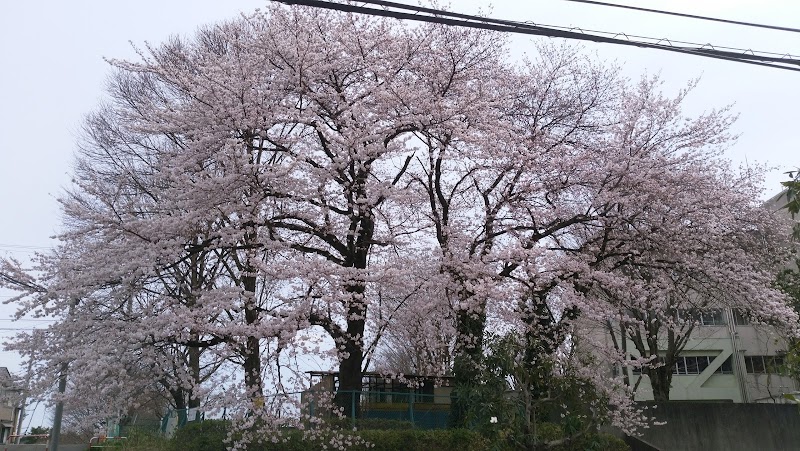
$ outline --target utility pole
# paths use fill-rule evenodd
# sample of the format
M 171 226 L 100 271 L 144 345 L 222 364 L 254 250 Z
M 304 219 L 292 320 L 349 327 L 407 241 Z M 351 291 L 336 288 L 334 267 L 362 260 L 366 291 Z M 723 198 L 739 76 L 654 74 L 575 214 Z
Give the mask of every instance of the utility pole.
M 60 439 L 61 426 L 63 413 L 63 396 L 66 390 L 67 379 L 66 378 L 68 367 L 68 361 L 63 361 L 60 366 L 59 381 L 58 387 L 59 399 L 56 404 L 54 415 L 53 426 L 51 433 L 51 435 L 49 451 L 58 451 Z M 68 321 L 72 319 L 75 307 L 79 304 L 79 300 L 76 298 L 70 306 L 67 317 Z
M 68 363 L 64 362 L 61 365 L 58 388 L 59 398 L 56 404 L 50 442 L 50 451 L 58 451 L 60 439 L 61 426 L 63 413 L 63 399 L 62 399 L 66 389 L 66 375 L 68 367 Z

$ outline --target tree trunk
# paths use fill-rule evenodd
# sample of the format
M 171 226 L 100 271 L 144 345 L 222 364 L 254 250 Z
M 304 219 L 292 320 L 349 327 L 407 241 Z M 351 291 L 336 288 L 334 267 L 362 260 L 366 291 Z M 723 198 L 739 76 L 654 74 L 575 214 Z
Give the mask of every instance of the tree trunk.
M 200 399 L 194 394 L 199 390 L 200 382 L 200 357 L 202 352 L 199 346 L 187 346 L 188 368 L 191 379 L 191 391 L 189 392 L 188 405 L 189 409 L 196 409 L 200 407 Z M 203 272 L 202 268 L 203 260 L 198 253 L 192 253 L 190 257 L 190 291 L 185 294 L 187 307 L 191 309 L 195 308 L 196 304 L 196 295 L 202 291 Z M 191 339 L 196 342 L 199 342 L 199 336 L 195 331 L 191 331 Z M 195 237 L 192 242 L 193 247 L 199 245 L 199 238 Z M 191 421 L 199 421 L 199 411 L 196 411 L 196 417 Z
M 199 347 L 193 347 L 188 348 L 189 369 L 191 373 L 192 382 L 193 386 L 191 392 L 189 393 L 188 406 L 189 409 L 198 409 L 201 405 L 201 400 L 196 395 L 197 390 L 199 389 L 200 381 L 200 359 L 201 351 Z M 190 419 L 193 421 L 200 421 L 200 414 L 199 410 L 195 410 L 195 418 Z
M 550 287 L 538 292 L 532 292 L 526 300 L 521 303 L 522 320 L 526 327 L 524 338 L 524 363 L 529 376 L 531 395 L 536 399 L 549 397 L 551 385 L 550 380 L 552 373 L 554 356 L 566 339 L 570 323 L 578 317 L 579 312 L 576 307 L 571 307 L 562 312 L 561 317 L 557 319 L 547 303 L 547 297 Z
M 343 341 L 344 351 L 339 367 L 339 384 L 336 396 L 336 405 L 342 409 L 345 416 L 356 418 L 360 417 L 360 391 L 362 390 L 363 340 L 366 321 L 366 305 L 364 301 L 365 287 L 364 282 L 355 282 L 346 288 L 349 295 L 348 315 L 346 336 L 339 338 Z
M 340 337 L 344 346 L 344 352 L 339 367 L 339 386 L 335 399 L 336 405 L 342 408 L 345 416 L 355 418 L 360 417 L 360 392 L 362 388 L 363 343 L 367 311 L 367 306 L 365 297 L 366 287 L 365 281 L 358 276 L 354 279 L 350 280 L 345 289 L 348 296 L 346 303 L 347 316 L 345 337 Z M 350 229 L 359 231 L 356 238 L 349 246 L 350 256 L 346 265 L 357 270 L 362 270 L 368 268 L 368 260 L 374 234 L 375 225 L 371 210 L 362 213 L 360 217 L 353 221 Z M 366 172 L 359 172 L 358 187 L 355 198 L 360 199 L 365 199 Z
M 253 410 L 259 410 L 264 407 L 263 387 L 259 337 L 253 336 L 251 332 L 248 336 L 243 350 L 244 358 L 243 365 L 245 386 L 248 394 L 251 400 Z M 256 278 L 253 276 L 243 276 L 243 287 L 247 298 L 244 311 L 245 315 L 245 321 L 248 326 L 257 324 L 259 317 L 259 313 L 255 305 Z
M 483 351 L 483 336 L 485 325 L 485 308 L 482 304 L 479 311 L 461 311 L 457 314 L 456 323 L 457 337 L 456 342 L 455 357 L 453 361 L 453 389 L 451 393 L 451 403 L 450 426 L 460 428 L 469 427 L 468 423 L 471 406 L 469 397 L 481 380 L 480 373 Z
M 175 410 L 177 414 L 178 420 L 178 427 L 182 427 L 186 424 L 187 420 L 186 399 L 186 390 L 182 388 L 170 388 L 169 390 L 174 402 Z
M 662 367 L 652 368 L 647 370 L 653 392 L 654 401 L 659 402 L 664 402 L 669 401 L 672 375 L 672 366 L 660 366 Z
M 342 359 L 339 366 L 339 385 L 336 397 L 336 405 L 341 408 L 345 416 L 356 418 L 360 417 L 360 392 L 362 388 L 362 372 L 361 365 L 363 361 L 363 352 L 360 344 L 356 344 L 349 340 L 345 346 L 345 352 L 348 354 L 346 358 Z

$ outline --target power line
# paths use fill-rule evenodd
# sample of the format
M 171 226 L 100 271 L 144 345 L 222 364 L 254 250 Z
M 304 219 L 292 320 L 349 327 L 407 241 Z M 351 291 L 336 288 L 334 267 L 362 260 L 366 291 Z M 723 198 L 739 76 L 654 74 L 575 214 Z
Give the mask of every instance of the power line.
M 38 408 L 40 403 L 40 401 L 37 401 L 35 406 L 34 407 L 33 411 L 29 414 L 28 427 L 24 430 L 26 430 L 26 434 L 30 429 L 31 423 L 33 419 L 33 416 Z
M 50 248 L 52 247 L 42 246 L 26 245 L 12 244 L 0 243 L 0 247 L 6 248 L 21 249 L 44 250 L 52 249 Z
M 775 62 L 800 64 L 800 60 L 792 60 L 792 55 L 779 53 L 712 45 L 708 43 L 703 44 L 662 38 L 657 38 L 594 30 L 584 30 L 578 27 L 568 27 L 495 19 L 429 8 L 421 7 L 383 0 L 362 0 L 362 3 L 371 4 L 388 8 L 395 8 L 457 18 L 472 21 L 491 23 L 516 27 L 529 28 L 533 30 L 547 30 L 556 29 L 569 34 L 579 30 L 579 37 L 569 36 L 546 35 L 554 37 L 563 37 L 626 45 L 643 46 L 645 47 L 655 45 L 668 50 L 673 49 L 691 51 L 695 50 L 710 54 L 721 54 L 730 58 L 764 59 Z M 685 49 L 681 47 L 675 47 L 672 43 L 683 44 L 698 47 L 697 49 Z M 656 42 L 645 42 L 633 41 L 629 38 L 643 39 Z M 763 58 L 755 54 L 778 56 L 778 58 L 767 57 Z M 587 33 L 597 33 L 613 37 L 595 36 Z M 625 40 L 615 39 L 619 36 L 625 36 Z M 320 3 L 320 0 L 312 0 L 313 3 Z M 667 47 L 660 43 L 667 42 Z
M 744 50 L 740 53 L 731 50 L 742 50 L 707 44 L 690 44 L 695 48 L 674 46 L 672 42 L 685 44 L 679 41 L 633 36 L 638 39 L 647 39 L 654 42 L 632 40 L 630 36 L 624 33 L 615 33 L 589 30 L 593 33 L 600 33 L 611 37 L 588 33 L 576 27 L 569 28 L 534 24 L 488 18 L 379 0 L 362 0 L 362 3 L 378 5 L 384 9 L 364 7 L 319 0 L 271 0 L 291 5 L 295 4 L 354 13 L 441 24 L 505 32 L 589 41 L 663 50 L 749 64 L 794 71 L 800 71 L 800 67 L 785 66 L 788 64 L 800 66 L 800 60 L 787 54 L 778 58 L 779 53 Z M 413 13 L 390 10 L 389 8 L 403 9 L 413 11 Z M 617 39 L 621 35 L 627 39 Z
M 54 322 L 59 320 L 53 319 L 31 318 L 22 318 L 18 319 L 10 318 L 0 318 L 0 321 L 24 322 Z
M 589 4 L 603 6 L 607 6 L 653 13 L 669 15 L 724 23 L 738 25 L 784 31 L 800 33 L 800 29 L 795 28 L 769 25 L 724 19 L 667 11 L 617 4 L 610 3 L 591 0 L 565 0 L 565 1 Z
M 51 247 L 36 246 L 24 245 L 19 245 L 0 243 L 0 252 L 10 254 L 33 254 L 54 249 Z
M 19 253 L 24 254 L 32 254 L 40 251 L 31 249 L 13 248 L 5 248 L 0 246 L 0 252 L 10 253 L 17 254 Z

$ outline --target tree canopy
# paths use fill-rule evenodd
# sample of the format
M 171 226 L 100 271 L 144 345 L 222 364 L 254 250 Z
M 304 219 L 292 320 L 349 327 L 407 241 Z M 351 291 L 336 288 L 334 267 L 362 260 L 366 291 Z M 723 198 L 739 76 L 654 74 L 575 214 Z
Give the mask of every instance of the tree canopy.
M 458 394 L 482 383 L 483 338 L 489 331 L 520 330 L 527 393 L 534 399 L 547 399 L 550 378 L 559 377 L 580 335 L 580 319 L 617 319 L 619 312 L 644 311 L 653 318 L 629 317 L 639 328 L 667 322 L 671 312 L 696 301 L 741 308 L 764 320 L 791 323 L 795 315 L 771 283 L 781 222 L 759 207 L 759 174 L 737 172 L 721 154 L 735 140 L 727 131 L 733 119 L 726 107 L 688 118 L 680 108 L 692 85 L 670 98 L 655 76 L 629 81 L 617 69 L 566 46 L 542 45 L 533 59 L 517 64 L 509 60 L 502 38 L 494 33 L 429 24 L 419 25 L 297 7 L 270 6 L 266 11 L 142 49 L 140 61 L 113 61 L 107 100 L 87 117 L 70 187 L 61 197 L 64 221 L 58 250 L 38 257 L 32 272 L 9 260 L 1 269 L 20 290 L 20 314 L 51 315 L 59 320 L 46 331 L 20 335 L 13 346 L 40 368 L 35 381 L 44 394 L 62 362 L 69 363 L 75 384 L 67 399 L 86 397 L 81 387 L 93 388 L 121 405 L 133 401 L 138 386 L 159 384 L 176 405 L 218 407 L 237 412 L 244 429 L 295 422 L 292 393 L 304 384 L 302 356 L 327 357 L 339 370 L 337 405 L 356 405 L 361 378 L 384 337 L 412 336 L 419 347 L 440 357 L 419 370 L 453 373 Z M 612 419 L 623 425 L 631 418 L 613 406 L 631 407 L 626 393 L 607 391 L 604 400 Z M 620 385 L 584 369 L 584 380 L 601 387 Z M 463 421 L 468 408 L 465 395 L 454 403 L 453 421 Z M 452 365 L 441 354 L 452 348 Z

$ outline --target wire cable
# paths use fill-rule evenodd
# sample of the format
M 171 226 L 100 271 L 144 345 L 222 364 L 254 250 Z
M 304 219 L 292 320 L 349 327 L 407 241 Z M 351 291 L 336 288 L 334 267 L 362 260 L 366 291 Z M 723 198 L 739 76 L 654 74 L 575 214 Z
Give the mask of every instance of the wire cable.
M 738 25 L 783 31 L 800 33 L 800 29 L 795 28 L 769 25 L 724 19 L 690 14 L 659 10 L 618 4 L 604 2 L 592 0 L 565 0 L 565 1 L 603 6 L 607 6 L 646 12 L 669 15 L 724 23 Z
M 0 247 L 3 247 L 19 249 L 28 249 L 45 250 L 52 249 L 52 247 L 43 246 L 27 245 L 12 244 L 0 243 Z
M 794 71 L 800 71 L 800 67 L 787 66 L 786 64 L 800 66 L 800 60 L 788 55 L 777 57 L 778 53 L 758 52 L 747 50 L 742 54 L 726 50 L 716 50 L 724 47 L 707 44 L 696 48 L 674 46 L 669 39 L 661 39 L 654 43 L 632 40 L 624 33 L 618 33 L 612 37 L 590 34 L 575 28 L 567 29 L 558 29 L 551 27 L 475 16 L 378 0 L 365 0 L 361 3 L 380 5 L 386 8 L 397 8 L 415 11 L 414 14 L 404 12 L 316 0 L 272 0 L 280 3 L 301 5 L 361 14 L 410 20 L 495 31 L 581 40 L 663 50 L 749 64 Z M 625 40 L 616 38 L 620 35 L 625 36 Z M 606 34 L 613 34 L 608 32 L 600 32 Z M 666 41 L 669 45 L 661 44 Z
M 370 4 L 391 8 L 403 9 L 469 20 L 477 20 L 482 22 L 502 24 L 512 26 L 517 26 L 530 27 L 535 29 L 544 27 L 560 29 L 567 31 L 580 30 L 584 35 L 588 32 L 610 35 L 614 38 L 621 35 L 625 36 L 628 41 L 631 38 L 643 39 L 652 41 L 656 41 L 656 43 L 665 42 L 672 44 L 683 44 L 692 46 L 696 46 L 703 50 L 730 51 L 736 56 L 743 57 L 751 56 L 756 53 L 767 55 L 777 56 L 779 60 L 784 61 L 786 56 L 792 57 L 792 55 L 784 54 L 776 52 L 756 51 L 749 49 L 721 46 L 714 46 L 709 43 L 704 44 L 661 38 L 661 39 L 622 33 L 617 33 L 594 30 L 585 30 L 575 27 L 568 27 L 552 25 L 496 19 L 452 12 L 382 0 L 361 0 L 361 3 Z M 736 52 L 742 52 L 738 55 Z
M 26 434 L 30 431 L 31 423 L 33 419 L 33 417 L 35 413 L 38 408 L 41 401 L 37 401 L 32 412 L 27 416 L 29 416 L 28 421 L 28 425 L 24 432 Z
M 54 319 L 32 318 L 0 318 L 0 321 L 22 322 L 54 322 L 59 320 Z

